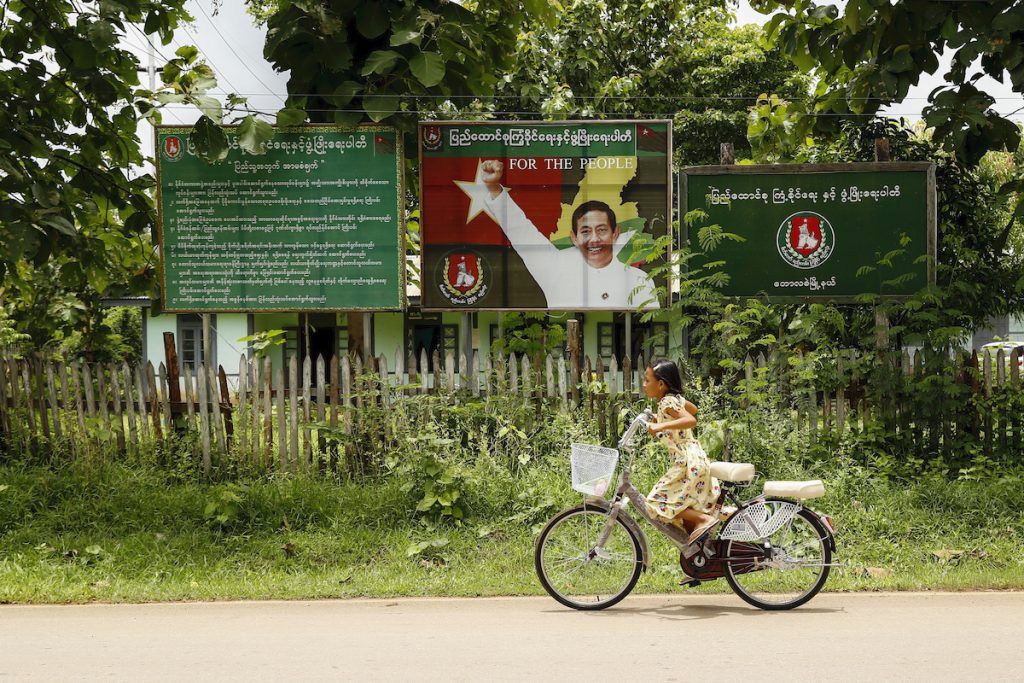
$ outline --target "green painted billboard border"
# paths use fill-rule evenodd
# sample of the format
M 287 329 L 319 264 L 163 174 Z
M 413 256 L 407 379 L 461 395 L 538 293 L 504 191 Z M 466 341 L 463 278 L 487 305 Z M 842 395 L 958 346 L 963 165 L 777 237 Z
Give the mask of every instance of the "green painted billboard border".
M 479 121 L 449 120 L 428 120 L 418 122 L 416 145 L 418 168 L 422 168 L 424 155 L 423 134 L 424 128 L 434 126 L 479 126 L 496 127 L 507 126 L 530 127 L 564 127 L 611 124 L 618 125 L 658 124 L 666 127 L 666 203 L 664 217 L 669 244 L 665 257 L 667 263 L 671 260 L 673 239 L 672 234 L 673 187 L 672 148 L 673 121 L 669 119 L 601 119 L 597 120 L 534 121 L 495 120 Z M 535 308 L 471 307 L 431 307 L 421 309 L 426 312 L 458 312 L 462 313 L 481 312 L 566 312 L 566 309 Z M 671 280 L 666 277 L 662 283 L 655 282 L 656 286 L 663 286 L 666 292 L 666 309 L 672 300 Z M 581 312 L 598 312 L 605 311 L 620 312 L 621 309 L 590 308 Z M 424 255 L 421 247 L 419 262 L 421 277 L 424 270 Z M 423 178 L 421 173 L 419 179 L 419 194 L 422 204 L 423 190 Z M 629 309 L 625 312 L 643 312 L 643 309 Z M 424 226 L 421 222 L 421 239 Z
M 934 285 L 936 281 L 935 267 L 937 256 L 937 210 L 935 166 L 932 162 L 851 162 L 834 164 L 745 164 L 684 167 L 681 172 L 680 194 L 681 208 L 681 235 L 689 243 L 689 230 L 684 227 L 685 215 L 689 212 L 688 199 L 688 176 L 771 175 L 799 175 L 833 173 L 850 173 L 921 171 L 926 172 L 926 223 L 927 284 Z M 732 300 L 754 299 L 775 303 L 865 303 L 857 296 L 772 296 L 760 294 L 725 297 Z M 875 299 L 881 301 L 906 301 L 910 295 L 889 295 L 871 294 Z
M 336 311 L 399 312 L 408 309 L 405 248 L 406 222 L 403 202 L 405 194 L 403 134 L 393 127 L 371 124 L 351 126 L 309 124 L 301 126 L 274 127 L 275 133 L 298 133 L 321 132 L 336 133 L 387 132 L 395 134 L 397 193 L 396 209 L 397 223 L 397 264 L 399 288 L 399 304 L 397 308 L 353 307 L 342 309 L 311 308 L 267 309 L 254 308 L 234 309 L 186 309 L 162 307 L 165 313 L 282 313 L 286 312 L 307 313 L 316 313 Z M 160 249 L 159 272 L 161 290 L 160 299 L 165 303 L 164 294 L 167 288 L 164 266 L 164 229 L 162 205 L 160 137 L 161 133 L 176 133 L 186 136 L 193 130 L 192 126 L 172 125 L 156 125 L 154 137 L 154 154 L 156 177 L 157 243 Z M 237 125 L 222 126 L 227 131 L 238 129 Z

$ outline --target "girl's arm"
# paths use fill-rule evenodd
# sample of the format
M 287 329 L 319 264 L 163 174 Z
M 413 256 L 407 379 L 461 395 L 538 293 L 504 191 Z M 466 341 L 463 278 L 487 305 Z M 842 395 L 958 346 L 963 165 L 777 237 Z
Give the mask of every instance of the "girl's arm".
M 683 399 L 686 412 L 693 416 L 697 414 L 698 410 L 697 405 L 693 404 L 687 400 Z
M 695 416 L 689 412 L 689 407 L 693 405 L 688 402 L 686 404 L 687 410 L 679 410 L 673 407 L 666 408 L 665 412 L 671 419 L 664 422 L 648 424 L 648 431 L 653 435 L 665 430 L 672 430 L 691 429 L 696 426 L 697 420 Z M 696 412 L 695 406 L 693 411 Z

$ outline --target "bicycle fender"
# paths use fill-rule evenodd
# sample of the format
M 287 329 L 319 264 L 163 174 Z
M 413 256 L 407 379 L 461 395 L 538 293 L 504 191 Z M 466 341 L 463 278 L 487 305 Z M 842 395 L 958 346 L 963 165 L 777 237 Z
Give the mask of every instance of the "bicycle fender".
M 641 555 L 644 572 L 650 567 L 650 551 L 647 537 L 638 523 L 624 510 L 619 510 L 617 517 L 638 537 L 641 548 Z M 588 508 L 597 508 L 607 513 L 611 511 L 611 507 L 608 501 L 604 499 L 592 498 L 588 498 L 583 502 L 583 507 Z

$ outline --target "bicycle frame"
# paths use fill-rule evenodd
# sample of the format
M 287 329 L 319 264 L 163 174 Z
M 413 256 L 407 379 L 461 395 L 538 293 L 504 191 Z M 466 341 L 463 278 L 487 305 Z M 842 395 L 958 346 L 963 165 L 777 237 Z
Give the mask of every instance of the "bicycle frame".
M 632 502 L 639 515 L 665 536 L 678 548 L 686 559 L 705 549 L 703 538 L 690 545 L 688 535 L 683 529 L 661 522 L 647 511 L 646 498 L 631 482 L 630 473 L 635 453 L 632 441 L 634 435 L 641 426 L 645 427 L 652 414 L 648 409 L 636 416 L 619 440 L 618 447 L 620 453 L 625 453 L 627 457 L 622 467 L 621 480 L 611 500 L 588 496 L 583 505 L 601 508 L 608 513 L 608 518 L 597 540 L 595 549 L 602 549 L 619 518 L 636 533 L 640 541 L 644 571 L 650 566 L 649 542 L 643 528 L 624 509 Z M 759 525 L 748 513 L 747 506 L 765 499 L 763 494 L 746 501 L 740 501 L 736 496 L 730 483 L 722 481 L 722 491 L 712 513 L 718 515 L 726 499 L 738 507 L 734 515 L 741 515 L 751 529 L 758 529 Z M 792 518 L 805 507 L 800 503 L 793 503 Z M 764 549 L 767 558 L 771 550 L 769 546 Z M 834 541 L 830 535 L 829 541 L 834 550 Z M 718 558 L 727 561 L 732 558 Z

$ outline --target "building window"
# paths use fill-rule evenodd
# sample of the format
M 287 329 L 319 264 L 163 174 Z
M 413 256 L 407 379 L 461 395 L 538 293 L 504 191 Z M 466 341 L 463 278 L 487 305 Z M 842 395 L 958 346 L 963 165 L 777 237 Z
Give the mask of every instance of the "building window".
M 668 324 L 663 322 L 638 323 L 633 321 L 631 333 L 631 346 L 628 355 L 633 362 L 641 353 L 646 360 L 666 356 L 668 352 Z M 621 314 L 616 314 L 612 322 L 598 323 L 597 338 L 598 356 L 604 360 L 607 369 L 613 354 L 618 361 L 620 368 L 626 355 L 625 317 Z
M 183 371 L 186 366 L 194 373 L 200 363 L 205 363 L 204 346 L 202 335 L 203 326 L 201 316 L 197 314 L 181 314 L 176 316 L 177 320 L 177 332 L 179 365 Z M 216 314 L 210 314 L 211 342 L 211 366 L 216 368 Z

